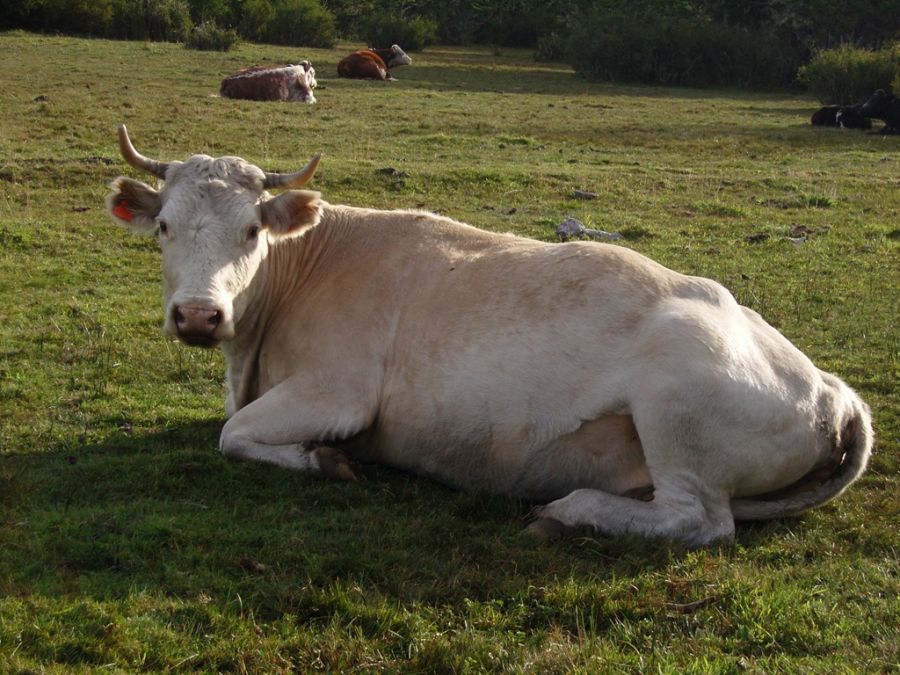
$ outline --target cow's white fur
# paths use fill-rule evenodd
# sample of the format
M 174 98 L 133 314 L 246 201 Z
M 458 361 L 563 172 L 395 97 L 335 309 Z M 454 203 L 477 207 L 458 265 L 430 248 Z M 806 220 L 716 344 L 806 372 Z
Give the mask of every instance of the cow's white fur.
M 412 470 L 460 487 L 551 501 L 541 514 L 566 526 L 588 525 L 605 532 L 673 537 L 693 546 L 732 536 L 737 517 L 772 517 L 800 511 L 835 497 L 863 471 L 873 442 L 868 408 L 841 380 L 819 370 L 785 338 L 714 281 L 675 273 L 626 248 L 595 243 L 549 244 L 481 231 L 439 216 L 418 212 L 386 212 L 326 204 L 314 192 L 292 191 L 271 199 L 262 189 L 262 171 L 240 159 L 197 156 L 170 166 L 161 195 L 161 209 L 120 223 L 146 231 L 144 217 L 165 220 L 168 233 L 160 235 L 164 273 L 166 330 L 174 335 L 173 306 L 186 303 L 220 310 L 225 318 L 215 332 L 227 359 L 228 417 L 219 442 L 223 454 L 301 470 L 321 469 L 313 443 L 341 444 L 352 438 L 353 456 Z M 815 469 L 840 462 L 844 463 L 802 494 L 765 501 L 755 497 L 792 485 Z M 653 500 L 642 502 L 622 495 L 653 485 Z M 122 196 L 124 178 L 114 182 L 110 205 Z M 265 227 L 256 239 L 247 239 L 248 227 Z M 153 189 L 130 180 L 130 191 Z

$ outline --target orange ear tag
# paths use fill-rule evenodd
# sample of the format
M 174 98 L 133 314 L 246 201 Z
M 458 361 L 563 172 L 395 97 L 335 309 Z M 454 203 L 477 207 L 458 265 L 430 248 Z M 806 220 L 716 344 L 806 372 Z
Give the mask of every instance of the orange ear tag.
M 132 211 L 128 207 L 126 199 L 120 199 L 112 210 L 112 213 L 118 218 L 127 222 L 131 222 L 133 215 Z

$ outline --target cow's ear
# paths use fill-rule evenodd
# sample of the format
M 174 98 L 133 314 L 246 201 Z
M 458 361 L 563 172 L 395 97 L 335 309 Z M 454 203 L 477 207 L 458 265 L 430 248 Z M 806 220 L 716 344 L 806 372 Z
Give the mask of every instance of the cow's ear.
M 126 177 L 119 177 L 110 185 L 111 191 L 107 197 L 106 202 L 107 209 L 116 222 L 140 234 L 152 234 L 157 228 L 157 217 L 161 208 L 161 198 L 159 192 L 146 184 Z
M 262 224 L 273 234 L 277 236 L 298 235 L 317 225 L 321 216 L 321 196 L 319 192 L 300 190 L 290 190 L 264 202 L 260 206 Z

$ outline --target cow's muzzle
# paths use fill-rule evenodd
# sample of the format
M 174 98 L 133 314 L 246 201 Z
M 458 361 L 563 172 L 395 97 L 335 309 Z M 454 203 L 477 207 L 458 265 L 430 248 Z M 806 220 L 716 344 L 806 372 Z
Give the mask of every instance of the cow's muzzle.
M 220 340 L 219 331 L 223 321 L 223 313 L 221 309 L 188 306 L 184 305 L 175 305 L 172 311 L 172 317 L 178 338 L 189 345 L 211 348 L 216 346 Z

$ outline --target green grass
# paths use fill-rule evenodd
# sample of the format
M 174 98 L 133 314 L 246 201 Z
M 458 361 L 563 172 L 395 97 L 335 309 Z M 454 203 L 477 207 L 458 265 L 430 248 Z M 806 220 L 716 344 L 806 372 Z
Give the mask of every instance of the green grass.
M 183 671 L 598 672 L 884 672 L 900 663 L 898 448 L 900 138 L 810 127 L 813 99 L 786 95 L 587 84 L 559 65 L 536 64 L 526 52 L 432 48 L 388 84 L 337 80 L 335 63 L 356 44 L 329 51 L 244 44 L 229 54 L 196 52 L 166 44 L 91 41 L 15 34 L 0 35 L 0 568 L 0 672 Z M 821 367 L 843 376 L 872 406 L 879 441 L 870 471 L 839 501 L 793 520 L 739 526 L 735 545 L 692 552 L 662 543 L 583 536 L 552 546 L 535 546 L 519 534 L 531 505 L 505 498 L 453 492 L 428 481 L 373 466 L 353 485 L 222 459 L 215 451 L 224 408 L 222 356 L 177 345 L 162 336 L 157 245 L 116 228 L 102 208 L 107 184 L 120 173 L 135 175 L 119 158 L 113 130 L 125 121 L 139 150 L 166 160 L 201 152 L 240 155 L 270 170 L 293 170 L 318 150 L 326 155 L 314 185 L 333 203 L 430 209 L 485 228 L 554 241 L 556 225 L 568 216 L 627 236 L 622 243 L 681 271 L 715 278 L 787 335 Z M 316 106 L 230 101 L 215 97 L 221 77 L 251 63 L 294 62 L 311 58 L 321 86 Z M 800 225 L 817 234 L 799 245 L 785 238 Z M 571 198 L 577 188 L 599 193 L 591 202 Z

